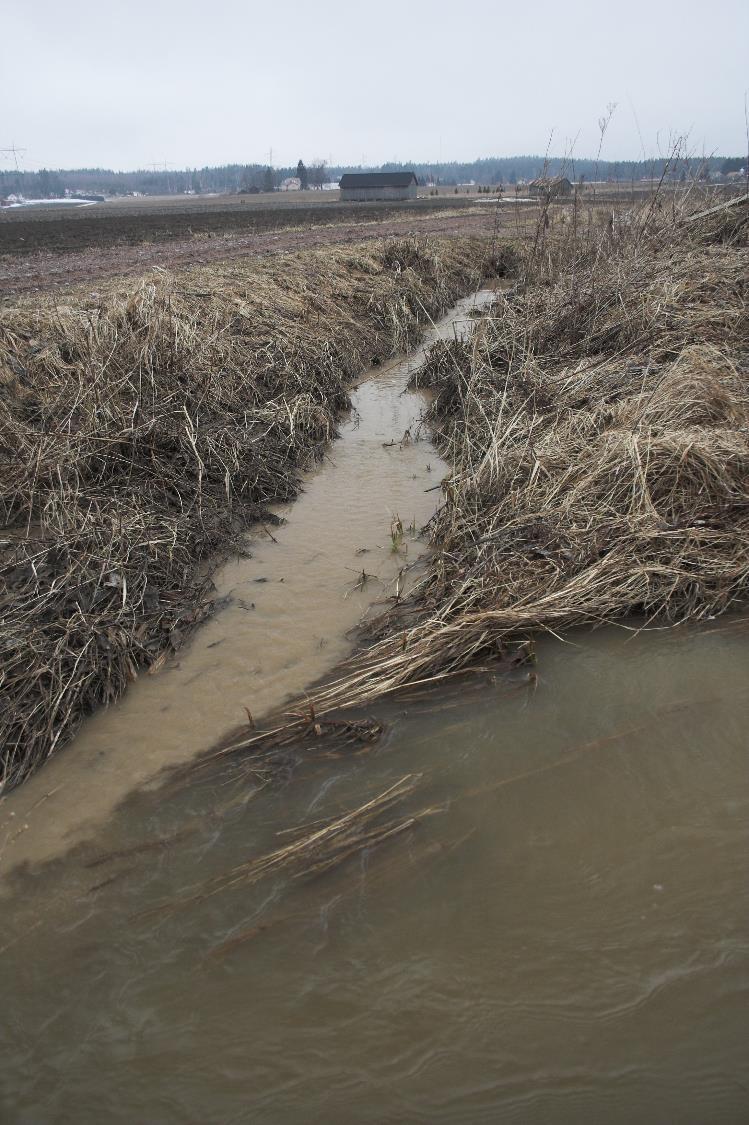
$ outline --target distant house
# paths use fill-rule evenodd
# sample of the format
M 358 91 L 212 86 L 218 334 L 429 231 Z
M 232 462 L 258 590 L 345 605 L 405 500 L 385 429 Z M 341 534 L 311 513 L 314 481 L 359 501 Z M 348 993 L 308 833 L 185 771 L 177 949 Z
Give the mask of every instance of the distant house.
M 567 177 L 558 176 L 556 177 L 540 177 L 531 181 L 527 186 L 529 196 L 547 201 L 571 195 L 572 185 Z
M 358 201 L 389 200 L 404 200 L 416 198 L 418 181 L 414 172 L 387 172 L 385 173 L 347 173 L 342 176 L 339 184 L 341 200 Z
M 296 191 L 301 190 L 301 179 L 298 177 L 288 177 L 283 180 L 279 186 L 279 191 Z

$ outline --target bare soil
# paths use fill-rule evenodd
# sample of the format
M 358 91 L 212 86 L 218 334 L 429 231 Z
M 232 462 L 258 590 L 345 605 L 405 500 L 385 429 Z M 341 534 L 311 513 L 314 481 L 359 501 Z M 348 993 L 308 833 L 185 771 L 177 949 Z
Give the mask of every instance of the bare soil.
M 401 201 L 356 203 L 322 199 L 285 202 L 283 193 L 280 198 L 232 196 L 196 201 L 194 197 L 121 200 L 79 207 L 44 205 L 31 208 L 5 208 L 0 211 L 0 254 L 26 255 L 35 251 L 51 250 L 59 252 L 142 242 L 159 242 L 187 236 L 216 235 L 231 232 L 254 233 L 294 226 L 307 226 L 350 221 L 377 221 L 414 212 L 429 212 L 454 209 L 456 205 L 466 205 L 470 200 L 443 197 Z
M 254 256 L 258 257 L 341 244 L 405 236 L 412 233 L 448 236 L 485 235 L 494 232 L 495 208 L 490 207 L 459 210 L 452 208 L 413 211 L 393 217 L 375 218 L 360 211 L 348 221 L 336 220 L 330 212 L 326 223 L 306 226 L 303 212 L 295 210 L 296 224 L 273 230 L 235 230 L 218 233 L 188 234 L 157 242 L 143 241 L 100 246 L 90 245 L 64 252 L 47 249 L 21 255 L 14 253 L 0 254 L 0 299 L 7 300 L 22 294 L 53 290 L 109 278 L 143 273 L 154 267 L 171 269 Z M 499 235 L 515 235 L 515 221 L 505 215 L 500 217 Z M 67 225 L 75 229 L 82 221 L 71 217 Z M 42 230 L 49 224 L 38 221 L 35 225 Z

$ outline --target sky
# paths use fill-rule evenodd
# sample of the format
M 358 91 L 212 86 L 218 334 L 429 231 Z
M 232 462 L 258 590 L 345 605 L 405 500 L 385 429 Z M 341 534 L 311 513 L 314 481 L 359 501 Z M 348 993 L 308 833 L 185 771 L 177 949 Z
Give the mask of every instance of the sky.
M 278 167 L 324 158 L 335 164 L 378 164 L 390 160 L 424 162 L 528 154 L 595 156 L 599 143 L 599 119 L 616 103 L 601 154 L 603 159 L 623 160 L 668 153 L 672 136 L 685 133 L 695 154 L 740 155 L 747 151 L 745 109 L 749 79 L 749 2 L 745 0 L 632 0 L 614 5 L 602 0 L 521 0 L 464 2 L 437 0 L 262 0 L 109 0 L 104 4 L 88 0 L 16 2 L 1 0 L 0 25 L 0 150 L 13 144 L 25 150 L 19 163 L 27 169 L 76 167 L 143 168 L 158 162 L 177 167 L 269 162 Z M 0 155 L 0 168 L 12 166 L 12 157 Z

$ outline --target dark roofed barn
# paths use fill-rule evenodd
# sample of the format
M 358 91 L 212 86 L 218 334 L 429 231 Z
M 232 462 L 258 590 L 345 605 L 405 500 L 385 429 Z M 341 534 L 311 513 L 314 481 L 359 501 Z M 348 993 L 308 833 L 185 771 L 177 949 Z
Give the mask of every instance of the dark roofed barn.
M 560 176 L 555 177 L 540 177 L 528 183 L 528 194 L 532 197 L 539 198 L 547 202 L 553 199 L 571 195 L 572 185 L 568 178 Z
M 414 172 L 387 172 L 385 173 L 347 173 L 342 176 L 339 184 L 341 200 L 358 201 L 387 200 L 404 200 L 416 198 L 418 181 Z

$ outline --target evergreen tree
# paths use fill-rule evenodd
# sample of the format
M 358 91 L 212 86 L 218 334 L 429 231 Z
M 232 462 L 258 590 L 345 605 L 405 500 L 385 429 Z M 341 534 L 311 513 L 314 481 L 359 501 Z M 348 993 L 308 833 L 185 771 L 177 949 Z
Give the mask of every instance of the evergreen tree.
M 64 185 L 60 176 L 57 172 L 52 172 L 44 168 L 39 171 L 37 178 L 37 183 L 39 196 L 43 198 L 60 197 L 64 194 Z
M 272 192 L 275 190 L 275 186 L 273 170 L 269 167 L 267 167 L 264 174 L 263 187 L 263 192 Z
M 307 170 L 302 160 L 300 159 L 297 166 L 296 174 L 300 181 L 301 186 L 301 190 L 307 190 L 309 187 L 309 179 Z

